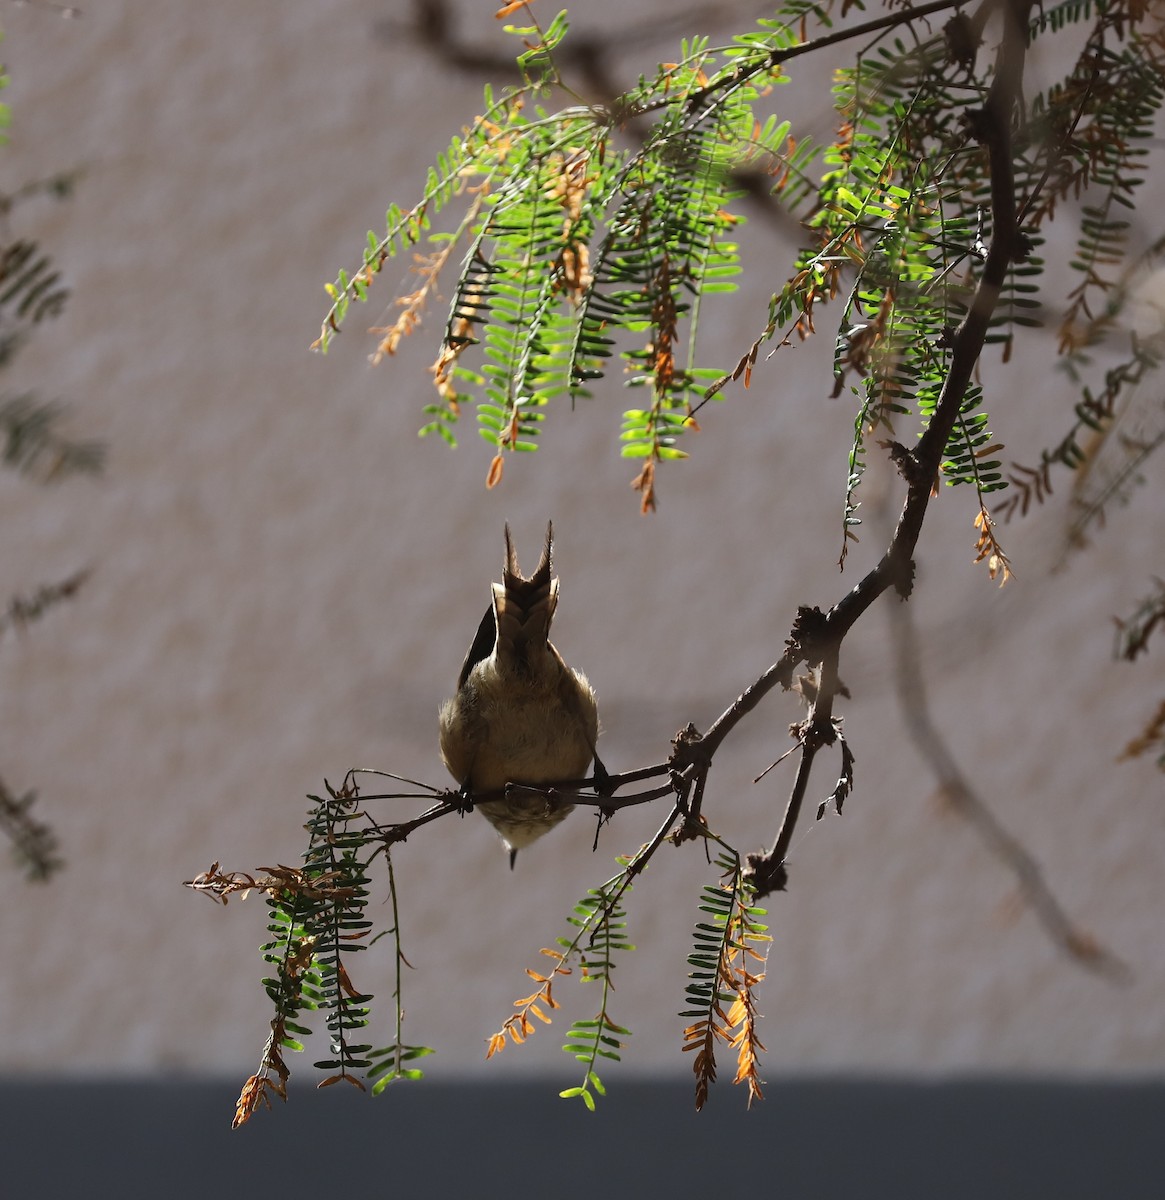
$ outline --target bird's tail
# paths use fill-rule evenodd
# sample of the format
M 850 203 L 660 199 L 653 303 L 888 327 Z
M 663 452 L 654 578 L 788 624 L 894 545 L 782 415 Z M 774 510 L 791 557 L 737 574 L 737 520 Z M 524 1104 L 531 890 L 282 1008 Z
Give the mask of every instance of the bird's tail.
M 497 636 L 496 654 L 499 662 L 524 668 L 530 665 L 530 653 L 542 651 L 547 644 L 550 626 L 557 604 L 559 580 L 551 577 L 552 524 L 548 524 L 546 539 L 538 567 L 529 578 L 522 575 L 507 523 L 505 528 L 506 556 L 502 584 L 493 584 L 493 597 Z

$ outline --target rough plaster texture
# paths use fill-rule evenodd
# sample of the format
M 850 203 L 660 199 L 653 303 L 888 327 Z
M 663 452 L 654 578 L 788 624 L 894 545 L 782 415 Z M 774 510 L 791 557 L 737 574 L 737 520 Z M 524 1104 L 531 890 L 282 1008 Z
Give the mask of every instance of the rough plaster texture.
M 0 648 L 0 767 L 12 788 L 36 787 L 65 842 L 69 870 L 45 889 L 6 879 L 0 921 L 0 1067 L 10 1072 L 249 1072 L 266 1033 L 258 901 L 221 910 L 178 886 L 218 858 L 231 869 L 298 860 L 303 796 L 352 765 L 375 765 L 441 784 L 434 720 L 499 571 L 503 519 L 530 556 L 548 516 L 556 521 L 562 589 L 558 645 L 595 680 L 603 704 L 605 757 L 613 770 L 658 760 L 682 722 L 705 726 L 779 651 L 797 603 L 832 603 L 871 561 L 880 538 L 871 530 L 841 580 L 835 567 L 850 407 L 829 399 L 820 348 L 790 348 L 704 417 L 692 461 L 663 473 L 659 515 L 641 519 L 614 444 L 623 398 L 613 382 L 577 412 L 551 415 L 547 452 L 512 464 L 500 489 L 483 491 L 488 450 L 469 429 L 458 452 L 415 438 L 438 313 L 396 364 L 370 369 L 364 333 L 393 295 L 384 285 L 325 359 L 307 352 L 326 301 L 320 283 L 353 258 L 390 199 L 409 199 L 433 150 L 478 107 L 480 81 L 444 82 L 416 48 L 372 33 L 394 6 L 367 1 L 95 0 L 77 22 L 25 7 L 4 14 L 15 128 L 0 158 L 3 187 L 82 164 L 87 176 L 72 203 L 18 214 L 18 232 L 40 236 L 66 264 L 74 299 L 3 381 L 76 401 L 74 429 L 109 442 L 107 476 L 46 491 L 0 476 L 0 589 L 5 595 L 91 563 L 95 573 L 78 600 Z M 1139 671 L 1110 661 L 1110 615 L 1128 611 L 1162 561 L 1161 479 L 1113 520 L 1090 555 L 1051 575 L 1058 509 L 1003 532 L 1018 578 L 1001 594 L 972 563 L 971 497 L 944 491 L 923 537 L 916 611 L 937 715 L 982 793 L 1039 858 L 1072 913 L 1132 963 L 1136 981 L 1118 989 L 1067 964 L 1027 915 L 1008 915 L 1013 881 L 958 819 L 934 803 L 932 782 L 905 741 L 890 684 L 885 613 L 869 614 L 842 662 L 859 786 L 845 813 L 799 833 L 792 855 L 793 888 L 772 903 L 773 953 L 763 996 L 767 1070 L 1159 1072 L 1165 1064 L 1165 875 L 1161 776 L 1146 763 L 1113 764 L 1160 684 L 1159 649 Z M 654 829 L 655 812 L 621 816 L 592 856 L 590 822 L 577 816 L 509 870 L 491 831 L 479 818 L 427 828 L 399 856 L 410 975 L 409 1040 L 438 1045 L 432 1075 L 474 1072 L 541 947 L 561 932 L 572 902 Z M 663 853 L 631 903 L 633 938 L 647 948 L 621 968 L 615 1015 L 636 1031 L 627 1070 L 689 1070 L 677 1050 L 688 934 L 708 867 L 694 851 Z M 774 697 L 714 767 L 708 810 L 725 835 L 749 847 L 773 836 L 789 775 L 750 781 L 782 749 L 795 702 Z M 1037 363 L 1011 366 L 990 406 L 1018 459 L 1042 444 L 1036 391 L 1060 385 Z M 707 323 L 709 358 L 731 362 L 756 327 L 775 267 Z M 572 1077 L 551 1030 L 491 1064 L 490 1072 L 545 1068 Z M 364 959 L 362 986 L 388 994 L 388 962 L 375 950 Z M 750 254 L 773 255 L 768 233 L 749 227 Z M 580 1014 L 592 997 L 563 994 Z

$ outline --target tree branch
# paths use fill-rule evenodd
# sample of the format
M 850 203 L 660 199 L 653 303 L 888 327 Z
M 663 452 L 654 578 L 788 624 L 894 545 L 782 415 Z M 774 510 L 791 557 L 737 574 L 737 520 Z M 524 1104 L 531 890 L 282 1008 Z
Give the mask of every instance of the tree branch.
M 827 612 L 803 605 L 799 610 L 783 654 L 722 713 L 703 736 L 691 724 L 677 735 L 669 761 L 600 780 L 592 778 L 542 787 L 517 784 L 481 796 L 435 791 L 438 802 L 419 817 L 381 829 L 387 843 L 403 840 L 414 829 L 453 812 L 463 813 L 474 803 L 520 793 L 546 796 L 547 801 L 592 806 L 608 812 L 676 794 L 689 823 L 699 823 L 699 813 L 688 807 L 688 796 L 701 798 L 713 756 L 730 732 L 777 685 L 788 691 L 799 663 L 818 669 L 808 717 L 797 729 L 801 759 L 779 831 L 769 852 L 749 856 L 749 872 L 760 896 L 785 884 L 785 858 L 801 811 L 818 750 L 839 740 L 832 707 L 839 691 L 838 666 L 843 639 L 872 603 L 892 585 L 904 599 L 910 595 L 913 578 L 913 557 L 944 451 L 958 417 L 1010 264 L 1025 253 L 1018 220 L 1013 172 L 1011 127 L 1022 84 L 1032 0 L 988 0 L 974 16 L 977 31 L 993 11 L 1000 13 L 1003 26 L 991 85 L 983 109 L 972 116 L 972 132 L 988 149 L 991 195 L 992 235 L 973 301 L 952 340 L 950 368 L 929 423 L 912 451 L 896 445 L 893 452 L 908 489 L 895 531 L 879 563 Z M 854 37 L 870 35 L 957 6 L 960 0 L 935 0 L 930 4 L 896 11 L 812 41 L 771 52 L 762 66 L 755 64 L 715 80 L 688 98 L 689 111 L 715 92 L 767 67 Z M 669 783 L 623 796 L 614 794 L 628 784 L 669 774 Z
M 931 419 L 912 452 L 897 446 L 897 460 L 907 483 L 907 495 L 890 544 L 877 565 L 808 632 L 809 637 L 794 635 L 779 667 L 787 661 L 795 643 L 800 657 L 790 665 L 789 672 L 802 660 L 811 666 L 827 661 L 835 667 L 845 635 L 873 602 L 892 585 L 904 599 L 910 595 L 913 579 L 913 557 L 943 453 L 955 425 L 1011 261 L 1022 254 L 1016 207 L 1012 157 L 1011 125 L 1021 89 L 1027 46 L 1030 0 L 998 0 L 1004 26 L 996 57 L 994 78 L 984 107 L 977 116 L 976 132 L 988 149 L 991 188 L 992 234 L 982 272 L 970 308 L 954 336 L 950 368 Z M 788 847 L 800 808 L 800 798 L 817 745 L 806 740 L 786 818 L 770 852 L 749 857 L 749 871 L 763 896 L 765 879 L 784 879 L 783 854 Z M 823 672 L 808 724 L 819 729 L 820 718 L 831 711 L 837 684 L 835 673 Z
M 740 84 L 755 76 L 794 59 L 852 39 L 882 32 L 927 16 L 962 6 L 966 0 L 932 0 L 931 3 L 894 10 L 878 18 L 788 47 L 773 50 L 760 61 L 746 65 L 742 64 L 737 70 L 713 80 L 703 88 L 691 93 L 686 103 L 688 113 L 698 110 L 704 99 L 722 89 Z M 636 110 L 637 115 L 670 106 L 671 100 L 659 100 Z

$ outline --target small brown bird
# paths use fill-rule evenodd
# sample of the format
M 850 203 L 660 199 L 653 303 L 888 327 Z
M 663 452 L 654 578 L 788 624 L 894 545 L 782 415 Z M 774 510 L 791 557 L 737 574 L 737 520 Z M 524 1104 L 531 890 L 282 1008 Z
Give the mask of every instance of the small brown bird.
M 567 665 L 548 637 L 558 598 L 559 579 L 551 577 L 552 525 L 548 525 L 546 541 L 537 569 L 528 579 L 521 574 L 508 525 L 505 529 L 506 554 L 502 584 L 492 583 L 493 601 L 483 618 L 461 668 L 456 694 L 440 709 L 440 750 L 444 763 L 465 792 L 473 796 L 502 790 L 507 783 L 541 786 L 582 779 L 593 759 L 598 773 L 604 773 L 595 751 L 598 729 L 597 700 L 585 676 Z M 477 807 L 497 830 L 514 864 L 516 853 L 562 821 L 574 805 L 535 794 L 478 802 Z

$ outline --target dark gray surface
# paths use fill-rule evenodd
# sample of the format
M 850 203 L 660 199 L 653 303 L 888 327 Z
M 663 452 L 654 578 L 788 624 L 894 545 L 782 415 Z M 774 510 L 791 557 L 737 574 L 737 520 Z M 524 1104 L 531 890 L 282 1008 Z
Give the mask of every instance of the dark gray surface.
M 763 1103 L 747 1113 L 739 1089 L 719 1085 L 702 1115 L 693 1113 L 688 1086 L 611 1081 L 610 1095 L 591 1116 L 578 1101 L 559 1100 L 550 1082 L 502 1086 L 405 1084 L 374 1101 L 338 1086 L 323 1094 L 305 1089 L 236 1133 L 230 1130 L 236 1083 L 112 1084 L 0 1083 L 3 1197 L 190 1197 L 266 1195 L 292 1187 L 295 1195 L 388 1196 L 490 1200 L 495 1197 L 708 1197 L 742 1192 L 796 1200 L 841 1197 L 947 1200 L 1136 1200 L 1165 1197 L 1165 1084 L 1077 1085 L 981 1081 L 928 1084 L 842 1080 L 772 1084 Z

